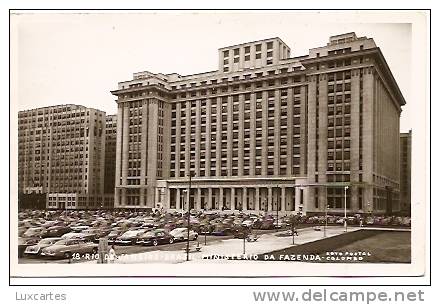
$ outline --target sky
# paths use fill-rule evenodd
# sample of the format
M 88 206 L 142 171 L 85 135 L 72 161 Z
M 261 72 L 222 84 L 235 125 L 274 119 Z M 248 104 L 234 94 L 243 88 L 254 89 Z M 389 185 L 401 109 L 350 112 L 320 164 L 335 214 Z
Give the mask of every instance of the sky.
M 373 38 L 381 50 L 407 102 L 401 116 L 401 132 L 411 128 L 411 110 L 413 103 L 411 96 L 411 49 L 412 23 L 388 22 L 390 16 L 365 16 L 359 13 L 337 12 L 298 12 L 290 11 L 228 12 L 179 12 L 171 11 L 149 12 L 117 12 L 108 12 L 81 13 L 77 12 L 16 14 L 11 17 L 11 64 L 12 88 L 11 97 L 17 104 L 17 111 L 52 105 L 72 103 L 103 110 L 109 115 L 117 112 L 115 98 L 109 91 L 116 89 L 118 82 L 132 79 L 133 72 L 148 71 L 155 73 L 176 73 L 184 75 L 216 70 L 218 65 L 218 49 L 226 46 L 278 36 L 291 47 L 291 56 L 307 55 L 309 49 L 326 45 L 330 36 L 353 31 L 359 36 Z

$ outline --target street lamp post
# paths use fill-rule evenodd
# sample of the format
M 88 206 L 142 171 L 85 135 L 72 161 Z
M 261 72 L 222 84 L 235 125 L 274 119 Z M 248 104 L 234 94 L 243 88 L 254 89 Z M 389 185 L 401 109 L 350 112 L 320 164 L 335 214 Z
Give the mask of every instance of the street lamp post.
M 325 210 L 325 220 L 324 233 L 324 237 L 326 237 L 327 223 L 328 225 L 327 217 L 327 213 L 329 206 L 327 203 Z
M 344 189 L 344 222 L 345 232 L 347 232 L 347 204 L 346 206 L 347 198 L 346 194 L 348 187 L 349 189 L 349 186 L 345 186 Z
M 189 261 L 189 254 L 190 230 L 190 197 L 191 185 L 191 181 L 192 175 L 190 171 L 189 176 L 189 187 L 187 193 L 187 201 L 188 209 L 187 214 L 188 212 L 187 219 L 187 246 L 186 248 L 187 256 L 186 260 Z
M 278 231 L 278 222 L 279 214 L 278 216 L 279 210 L 279 195 L 278 184 L 277 187 L 277 201 L 276 210 L 277 208 L 276 213 L 276 231 Z
M 296 215 L 292 214 L 291 226 L 292 236 L 292 243 L 294 246 L 295 242 L 295 238 L 294 240 L 295 232 L 295 216 Z
M 244 235 L 246 235 L 244 232 L 243 239 L 243 253 L 245 256 L 245 250 L 246 250 L 245 246 L 246 242 L 246 236 Z

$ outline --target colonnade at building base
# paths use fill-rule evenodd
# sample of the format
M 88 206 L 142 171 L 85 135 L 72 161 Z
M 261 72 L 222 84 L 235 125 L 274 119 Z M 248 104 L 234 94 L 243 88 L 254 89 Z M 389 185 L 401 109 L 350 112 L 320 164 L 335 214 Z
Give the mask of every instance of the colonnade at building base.
M 258 184 L 250 185 L 242 185 L 230 184 L 232 185 L 210 186 L 203 183 L 192 185 L 190 190 L 187 182 L 180 182 L 180 183 L 164 185 L 159 183 L 156 189 L 156 206 L 160 206 L 167 210 L 183 211 L 188 209 L 188 201 L 191 209 L 209 211 L 237 211 L 276 212 L 277 210 L 281 212 L 302 212 L 306 199 L 306 189 L 294 184 L 290 183 Z

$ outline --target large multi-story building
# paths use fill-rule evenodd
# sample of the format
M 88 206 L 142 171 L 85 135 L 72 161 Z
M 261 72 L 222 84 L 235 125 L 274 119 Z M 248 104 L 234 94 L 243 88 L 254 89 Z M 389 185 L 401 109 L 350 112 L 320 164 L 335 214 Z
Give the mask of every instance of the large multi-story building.
M 26 194 L 46 194 L 46 208 L 78 209 L 95 208 L 101 206 L 104 186 L 105 112 L 77 105 L 59 105 L 18 112 L 18 186 L 20 197 Z
M 118 116 L 116 155 L 115 208 L 144 208 L 163 207 L 169 210 L 187 208 L 188 199 L 191 208 L 268 211 L 320 213 L 327 208 L 334 213 L 343 212 L 345 203 L 349 213 L 373 212 L 384 213 L 399 209 L 399 123 L 401 108 L 405 101 L 381 52 L 372 39 L 349 33 L 330 37 L 327 46 L 311 49 L 308 55 L 290 58 L 290 49 L 279 37 L 236 45 L 219 49 L 219 70 L 186 76 L 145 72 L 134 73 L 132 80 L 120 82 L 112 94 L 117 96 Z M 191 175 L 191 187 L 188 194 Z
M 411 214 L 411 161 L 412 139 L 412 130 L 408 131 L 410 132 L 400 134 L 400 166 L 401 164 L 400 173 L 400 202 L 402 211 Z
M 104 181 L 104 208 L 113 208 L 114 206 L 115 175 L 116 159 L 116 143 L 117 121 L 117 115 L 106 115 L 105 140 L 105 150 Z

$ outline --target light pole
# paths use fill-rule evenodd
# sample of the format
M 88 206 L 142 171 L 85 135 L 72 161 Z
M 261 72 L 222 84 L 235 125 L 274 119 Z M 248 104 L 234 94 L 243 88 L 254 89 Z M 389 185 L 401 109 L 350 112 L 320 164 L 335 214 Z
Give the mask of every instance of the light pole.
M 189 177 L 189 187 L 187 193 L 187 201 L 188 209 L 187 214 L 188 212 L 187 219 L 187 246 L 186 253 L 187 251 L 187 256 L 186 260 L 189 261 L 189 253 L 190 227 L 190 200 L 191 182 L 192 174 L 190 170 Z
M 325 210 L 325 220 L 324 233 L 324 237 L 326 237 L 327 223 L 328 225 L 327 218 L 327 213 L 329 206 L 327 203 Z
M 347 198 L 346 194 L 348 187 L 349 189 L 349 186 L 345 186 L 344 189 L 344 222 L 345 232 L 347 232 L 347 204 L 346 206 Z
M 279 214 L 278 216 L 279 210 L 279 194 L 278 185 L 276 186 L 277 190 L 277 201 L 276 210 L 277 208 L 276 213 L 276 231 L 278 231 L 278 222 Z
M 295 238 L 294 240 L 295 232 L 295 216 L 292 212 L 291 228 L 292 234 L 292 243 L 294 246 L 295 242 Z

